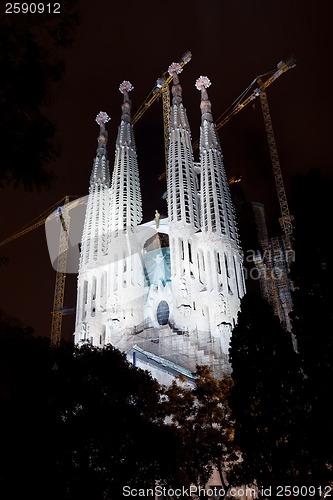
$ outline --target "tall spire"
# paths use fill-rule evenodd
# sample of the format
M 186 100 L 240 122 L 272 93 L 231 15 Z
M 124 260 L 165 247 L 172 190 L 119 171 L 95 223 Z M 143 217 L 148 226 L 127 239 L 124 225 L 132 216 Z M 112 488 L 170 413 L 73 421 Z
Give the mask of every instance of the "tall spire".
M 129 97 L 129 93 L 133 88 L 132 84 L 128 81 L 123 81 L 119 87 L 120 91 L 123 95 L 122 114 L 116 144 L 116 150 L 111 189 L 110 226 L 110 230 L 113 231 L 140 224 L 142 220 L 142 205 L 137 156 L 133 128 L 131 120 L 131 102 Z
M 133 132 L 133 128 L 131 122 L 131 109 L 132 105 L 129 96 L 129 92 L 131 92 L 134 88 L 129 81 L 123 81 L 118 88 L 123 95 L 123 103 L 121 107 L 122 111 L 121 124 L 118 132 L 117 145 L 122 146 L 131 146 L 135 147 L 134 137 Z
M 110 185 L 110 179 L 109 164 L 106 147 L 108 139 L 108 134 L 105 128 L 105 124 L 111 119 L 107 114 L 107 113 L 100 111 L 96 117 L 96 121 L 100 127 L 100 133 L 97 140 L 98 144 L 96 155 L 93 166 L 90 179 L 90 186 L 95 185 L 103 185 L 109 187 Z
M 170 136 L 168 176 L 168 201 L 169 219 L 170 223 L 191 225 L 194 229 L 199 229 L 199 210 L 196 180 L 193 163 L 193 153 L 191 141 L 191 133 L 185 108 L 182 101 L 182 89 L 180 84 L 178 75 L 182 70 L 180 63 L 173 63 L 168 67 L 169 74 L 173 77 L 172 96 L 172 103 L 170 115 Z
M 238 237 L 233 204 L 232 204 L 228 180 L 224 168 L 222 151 L 211 111 L 211 103 L 208 97 L 207 89 L 211 84 L 210 80 L 205 76 L 200 76 L 197 80 L 195 85 L 197 89 L 201 91 L 201 101 L 200 105 L 201 111 L 200 150 L 200 159 L 202 168 L 201 183 L 201 223 L 203 232 L 214 233 L 227 236 L 236 243 L 238 243 Z
M 106 147 L 108 136 L 105 125 L 110 119 L 107 113 L 100 111 L 96 117 L 96 121 L 100 127 L 100 132 L 98 138 L 98 146 L 90 178 L 90 184 L 81 245 L 80 268 L 81 273 L 87 268 L 96 266 L 97 262 L 107 254 L 107 219 L 108 203 L 107 199 L 110 186 L 110 179 L 109 164 Z
M 176 105 L 182 103 L 182 88 L 180 84 L 178 74 L 180 74 L 183 70 L 181 67 L 179 63 L 173 63 L 169 66 L 168 70 L 169 74 L 173 77 L 172 96 L 173 96 L 172 103 L 174 105 Z
M 173 324 L 176 328 L 185 329 L 188 323 L 188 319 L 192 312 L 193 302 L 191 298 L 192 288 L 192 263 L 194 252 L 194 244 L 193 240 L 195 233 L 200 229 L 199 212 L 199 205 L 197 187 L 197 180 L 194 168 L 191 134 L 185 107 L 182 101 L 182 88 L 180 84 L 178 75 L 182 71 L 179 63 L 174 63 L 169 66 L 168 72 L 173 77 L 172 94 L 172 103 L 170 113 L 170 135 L 168 165 L 168 210 L 170 245 L 170 258 L 172 289 Z

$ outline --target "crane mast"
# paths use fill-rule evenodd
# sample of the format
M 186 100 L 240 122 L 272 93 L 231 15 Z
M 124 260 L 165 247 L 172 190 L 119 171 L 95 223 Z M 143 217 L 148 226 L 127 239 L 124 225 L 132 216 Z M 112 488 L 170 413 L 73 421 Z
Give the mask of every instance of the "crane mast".
M 259 96 L 263 115 L 266 132 L 270 154 L 272 164 L 275 183 L 276 188 L 281 211 L 281 215 L 280 222 L 285 235 L 291 235 L 293 231 L 292 218 L 290 214 L 285 190 L 281 168 L 272 124 L 266 91 L 261 91 Z M 259 87 L 262 82 L 260 78 L 258 80 Z
M 76 198 L 73 196 L 66 196 L 36 218 L 34 221 L 11 236 L 0 242 L 0 246 L 5 245 L 15 240 L 41 226 L 44 225 L 47 220 L 57 218 L 59 222 L 59 238 L 58 257 L 54 290 L 51 331 L 50 338 L 51 344 L 55 345 L 59 344 L 61 337 L 62 319 L 63 315 L 73 311 L 72 310 L 63 308 L 64 302 L 66 272 L 69 230 L 69 226 L 70 220 L 69 211 L 78 206 L 85 203 L 85 198 L 80 198 L 69 203 L 70 198 Z
M 69 230 L 70 217 L 66 206 L 69 202 L 69 198 L 68 195 L 65 199 L 65 205 L 62 207 L 58 207 L 57 214 L 59 218 L 60 234 L 57 265 L 55 285 L 53 308 L 52 315 L 51 334 L 50 339 L 52 345 L 58 345 L 61 339 L 61 335 L 63 311 L 66 275 L 67 255 L 68 248 Z
M 163 110 L 164 132 L 164 146 L 165 150 L 166 180 L 168 173 L 168 162 L 169 148 L 170 126 L 170 96 L 169 85 L 165 83 L 162 87 Z

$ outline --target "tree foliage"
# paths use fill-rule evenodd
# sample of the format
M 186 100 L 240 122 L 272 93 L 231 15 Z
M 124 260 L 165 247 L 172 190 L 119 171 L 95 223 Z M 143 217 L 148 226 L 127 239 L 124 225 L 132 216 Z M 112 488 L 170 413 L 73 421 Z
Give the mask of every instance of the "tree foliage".
M 300 466 L 298 429 L 302 413 L 302 377 L 298 365 L 297 356 L 293 349 L 290 334 L 283 329 L 267 302 L 255 294 L 248 294 L 243 297 L 237 323 L 232 335 L 230 353 L 234 385 L 230 399 L 230 404 L 235 422 L 235 443 L 240 447 L 243 459 L 235 479 L 241 484 L 250 484 L 254 482 L 260 487 L 281 484 L 297 484 Z
M 109 346 L 101 350 L 86 345 L 78 350 L 66 344 L 57 349 L 51 348 L 46 339 L 35 339 L 30 332 L 15 324 L 3 322 L 1 326 L 0 344 L 1 362 L 1 399 L 0 494 L 1 498 L 70 499 L 93 498 L 97 500 L 106 498 L 110 499 L 122 497 L 122 486 L 152 486 L 159 477 L 173 465 L 170 459 L 167 464 L 160 447 L 165 441 L 171 449 L 174 441 L 171 429 L 160 423 L 157 409 L 159 402 L 159 386 L 147 373 L 128 364 L 123 354 Z
M 225 480 L 233 463 L 237 458 L 237 452 L 233 444 L 233 423 L 230 416 L 230 410 L 228 404 L 228 399 L 231 387 L 231 381 L 229 377 L 218 379 L 214 378 L 207 366 L 197 366 L 196 379 L 194 387 L 183 380 L 177 380 L 163 392 L 165 397 L 162 406 L 164 418 L 168 421 L 180 440 L 180 445 L 177 450 L 176 460 L 179 465 L 177 474 L 173 479 L 172 484 L 177 486 L 182 485 L 188 486 L 193 485 L 204 487 L 208 481 L 215 467 L 219 473 L 226 490 Z
M 72 43 L 76 25 L 80 21 L 75 7 L 76 1 L 72 0 L 61 5 L 61 15 L 41 14 L 27 14 L 3 15 L 1 19 L 0 44 L 0 71 L 1 75 L 0 92 L 0 113 L 1 117 L 0 130 L 1 146 L 0 175 L 0 184 L 10 183 L 17 187 L 21 185 L 28 189 L 49 187 L 53 177 L 48 168 L 48 163 L 55 158 L 59 151 L 54 139 L 55 127 L 41 110 L 46 105 L 55 91 L 55 84 L 59 82 L 64 73 L 64 52 Z
M 231 384 L 230 378 L 215 380 L 206 367 L 198 367 L 196 385 L 192 388 L 179 380 L 168 388 L 163 388 L 147 373 L 129 364 L 122 353 L 110 346 L 100 350 L 87 344 L 77 349 L 65 343 L 58 348 L 51 348 L 46 338 L 35 338 L 30 330 L 2 316 L 0 320 L 0 366 L 1 370 L 0 399 L 1 428 L 0 435 L 0 498 L 24 498 L 70 500 L 86 498 L 103 499 L 122 498 L 122 486 L 152 488 L 157 483 L 171 487 L 197 485 L 205 486 L 214 466 L 225 477 L 237 456 L 233 444 L 233 427 L 227 402 Z
M 333 419 L 327 404 L 332 399 L 333 389 L 333 293 L 332 289 L 333 271 L 333 262 L 330 233 L 331 219 L 331 204 L 332 182 L 323 178 L 318 170 L 312 169 L 307 176 L 299 175 L 294 178 L 292 185 L 293 211 L 295 215 L 295 234 L 294 248 L 296 257 L 292 267 L 291 275 L 295 288 L 293 295 L 292 328 L 295 335 L 305 377 L 306 398 L 309 409 L 303 434 L 303 447 L 307 454 L 307 479 L 309 483 L 318 486 L 327 484 L 333 478 Z
M 243 461 L 237 471 L 239 482 L 248 484 L 254 482 L 259 485 L 301 485 L 317 487 L 316 498 L 320 498 L 318 488 L 331 484 L 333 475 L 333 422 L 327 404 L 333 394 L 333 294 L 331 285 L 333 276 L 332 256 L 329 232 L 331 211 L 330 202 L 332 183 L 322 178 L 319 171 L 314 169 L 307 176 L 297 175 L 292 181 L 292 212 L 295 218 L 295 225 L 293 245 L 295 256 L 290 275 L 294 286 L 293 294 L 292 329 L 297 345 L 297 354 L 292 349 L 290 335 L 283 330 L 266 302 L 251 293 L 243 298 L 237 324 L 232 336 L 230 352 L 234 385 L 230 400 L 235 426 L 235 444 L 241 448 Z

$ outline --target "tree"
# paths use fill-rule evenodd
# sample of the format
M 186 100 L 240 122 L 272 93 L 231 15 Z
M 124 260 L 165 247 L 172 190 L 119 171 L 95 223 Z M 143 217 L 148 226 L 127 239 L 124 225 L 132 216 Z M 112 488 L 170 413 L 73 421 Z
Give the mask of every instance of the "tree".
M 49 402 L 51 396 L 50 385 L 52 373 L 52 359 L 48 340 L 33 337 L 31 328 L 22 327 L 18 322 L 1 314 L 0 323 L 0 414 L 1 421 L 0 429 L 0 497 L 18 499 L 26 493 L 37 493 L 35 498 L 42 498 L 38 491 L 47 495 L 47 490 L 43 491 L 43 477 L 48 479 L 53 469 L 51 459 L 51 450 L 56 439 L 56 430 Z
M 163 474 L 172 476 L 174 468 L 171 458 L 178 443 L 170 428 L 160 422 L 158 411 L 160 392 L 158 384 L 148 373 L 136 368 L 127 362 L 124 355 L 110 346 L 102 350 L 86 345 L 77 350 L 68 344 L 63 344 L 58 348 L 52 348 L 46 339 L 35 338 L 30 331 L 7 319 L 0 321 L 0 363 L 1 371 L 0 412 L 1 418 L 0 443 L 0 498 L 19 498 L 30 497 L 35 499 L 62 500 L 89 498 L 100 499 L 116 499 L 122 497 L 122 488 L 126 485 L 136 487 L 154 486 L 156 480 L 163 480 Z M 170 450 L 170 456 L 164 457 L 164 447 Z
M 293 484 L 298 484 L 302 459 L 298 454 L 300 450 L 298 426 L 300 425 L 302 412 L 302 377 L 298 364 L 297 356 L 293 349 L 290 334 L 282 328 L 277 317 L 273 313 L 268 303 L 255 294 L 246 294 L 242 300 L 237 324 L 233 331 L 230 350 L 230 358 L 232 366 L 232 378 L 234 383 L 230 399 L 230 405 L 235 423 L 235 444 L 241 449 L 242 462 L 234 478 L 240 484 L 256 484 L 260 487 Z
M 293 333 L 295 335 L 303 369 L 306 377 L 305 382 L 306 396 L 309 409 L 303 435 L 303 446 L 307 453 L 307 482 L 316 486 L 325 485 L 332 479 L 333 461 L 332 445 L 333 441 L 333 420 L 327 402 L 332 398 L 333 388 L 333 293 L 332 289 L 333 271 L 333 262 L 330 233 L 331 219 L 331 204 L 332 182 L 323 178 L 318 169 L 312 169 L 307 176 L 298 175 L 293 178 L 292 189 L 293 212 L 295 216 L 294 248 L 296 257 L 291 270 L 291 275 L 295 288 L 293 295 L 293 309 L 291 315 Z
M 120 498 L 123 485 L 151 485 L 155 478 L 155 452 L 157 439 L 153 437 L 158 434 L 159 427 L 155 420 L 156 411 L 159 399 L 158 384 L 147 373 L 137 369 L 125 361 L 125 356 L 109 345 L 104 349 L 97 349 L 90 346 L 85 346 L 75 351 L 74 355 L 57 366 L 63 383 L 59 384 L 57 405 L 61 438 L 61 462 L 66 471 L 64 478 L 64 490 L 70 491 L 73 498 L 81 498 L 85 495 L 96 498 Z
M 224 489 L 228 489 L 225 479 L 233 463 L 237 458 L 237 454 L 233 444 L 233 423 L 230 417 L 230 411 L 228 405 L 228 398 L 231 386 L 231 381 L 229 377 L 218 379 L 214 378 L 207 366 L 197 366 L 195 386 L 190 385 L 182 379 L 174 381 L 172 385 L 164 391 L 164 399 L 162 405 L 163 418 L 167 421 L 174 430 L 179 440 L 179 445 L 176 451 L 175 459 L 177 464 L 177 471 L 172 480 L 170 485 L 177 486 L 183 485 L 187 487 L 193 485 L 204 487 L 207 483 L 214 468 L 218 469 Z
M 59 82 L 64 73 L 63 52 L 72 44 L 75 28 L 79 21 L 79 17 L 75 8 L 76 0 L 72 0 L 61 4 L 61 15 L 51 15 L 47 13 L 2 15 L 0 37 L 0 71 L 1 75 L 0 92 L 0 113 L 1 117 L 0 130 L 1 146 L 0 175 L 0 183 L 11 183 L 16 187 L 22 185 L 28 189 L 50 187 L 53 177 L 47 167 L 49 161 L 55 158 L 59 151 L 54 139 L 55 127 L 41 111 L 42 107 L 49 102 L 55 83 Z

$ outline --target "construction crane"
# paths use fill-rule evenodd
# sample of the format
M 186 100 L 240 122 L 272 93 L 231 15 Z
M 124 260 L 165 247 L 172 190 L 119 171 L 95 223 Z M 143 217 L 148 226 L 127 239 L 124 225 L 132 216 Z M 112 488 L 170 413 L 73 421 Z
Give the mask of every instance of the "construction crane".
M 28 233 L 44 224 L 49 215 L 51 215 L 61 204 L 65 202 L 66 196 L 53 205 L 51 207 L 41 214 L 28 224 L 24 226 L 18 231 L 12 235 L 1 242 L 0 243 L 0 247 Z
M 69 227 L 70 219 L 67 206 L 66 206 L 69 202 L 69 197 L 66 195 L 63 207 L 59 206 L 56 211 L 56 215 L 58 216 L 60 223 L 60 233 L 58 254 L 55 287 L 52 315 L 51 334 L 50 339 L 52 345 L 59 345 L 61 339 L 61 335 L 63 312 L 66 272 L 69 231 Z
M 41 226 L 45 224 L 46 220 L 50 220 L 53 218 L 59 220 L 59 228 L 60 234 L 54 293 L 51 328 L 50 339 L 52 345 L 58 345 L 61 339 L 61 335 L 62 319 L 64 314 L 68 314 L 68 311 L 72 312 L 72 309 L 63 309 L 65 286 L 68 242 L 69 232 L 69 224 L 70 220 L 69 211 L 81 204 L 85 203 L 85 198 L 74 199 L 78 197 L 67 195 L 49 208 L 20 230 L 1 242 L 0 247 L 15 240 Z M 71 197 L 75 200 L 70 202 Z
M 255 77 L 251 83 L 223 114 L 219 116 L 215 123 L 217 131 L 221 128 L 234 116 L 238 113 L 251 102 L 261 95 L 277 78 L 290 69 L 294 68 L 296 65 L 296 59 L 292 56 L 285 61 L 281 61 L 277 66 L 277 69 Z M 197 149 L 199 145 L 199 139 L 193 143 L 193 150 Z M 269 77 L 264 81 L 262 79 L 266 77 Z M 250 91 L 252 94 L 248 95 Z
M 256 222 L 261 231 L 260 242 L 263 252 L 263 256 L 259 255 L 256 261 L 256 266 L 260 271 L 260 275 L 269 277 L 259 282 L 263 295 L 270 303 L 281 322 L 287 330 L 291 331 L 289 313 L 292 308 L 292 299 L 290 293 L 293 285 L 288 276 L 292 245 L 291 237 L 293 232 L 292 219 L 289 210 L 273 129 L 267 98 L 266 90 L 277 78 L 290 69 L 296 66 L 295 58 L 291 57 L 279 63 L 276 70 L 257 76 L 246 89 L 216 122 L 216 129 L 218 130 L 247 105 L 259 97 L 265 126 L 276 188 L 281 211 L 280 221 L 284 234 L 282 238 L 268 238 L 267 226 L 263 232 L 264 211 L 262 207 L 257 206 L 255 212 Z M 193 144 L 193 150 L 197 149 L 199 141 Z
M 172 80 L 172 76 L 169 75 L 168 71 L 165 71 L 162 75 L 156 82 L 156 84 L 152 91 L 149 94 L 142 105 L 139 108 L 134 115 L 132 119 L 132 124 L 135 125 L 140 118 L 151 105 L 160 95 L 162 91 L 164 85 L 168 85 Z M 186 51 L 180 60 L 179 63 L 182 69 L 191 59 L 192 57 L 191 51 Z
M 218 130 L 222 127 L 234 116 L 242 110 L 245 106 L 259 97 L 260 99 L 266 132 L 272 164 L 275 183 L 281 211 L 280 223 L 286 236 L 290 236 L 293 232 L 292 221 L 288 206 L 284 184 L 272 124 L 267 97 L 265 90 L 279 77 L 288 70 L 296 67 L 296 62 L 294 57 L 290 57 L 285 61 L 279 62 L 276 70 L 257 76 L 239 97 L 234 102 L 216 121 L 216 129 Z M 199 141 L 197 140 L 193 145 L 193 150 L 198 149 Z
M 259 89 L 258 89 L 262 110 L 270 153 L 274 176 L 275 183 L 281 212 L 281 218 L 279 219 L 285 235 L 291 235 L 293 231 L 292 218 L 290 214 L 284 185 L 283 178 L 276 145 L 270 113 L 266 91 L 259 91 L 262 82 L 261 78 L 258 78 Z
M 170 128 L 170 96 L 169 85 L 172 80 L 172 76 L 166 70 L 159 79 L 157 79 L 155 86 L 146 99 L 133 116 L 132 121 L 134 126 L 140 118 L 156 99 L 162 95 L 163 111 L 164 133 L 165 163 L 166 167 L 165 174 L 167 177 L 168 159 L 169 140 Z M 183 54 L 178 64 L 183 68 L 191 60 L 192 56 L 191 52 L 189 50 Z

